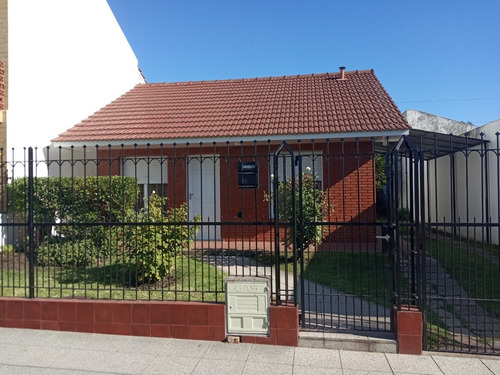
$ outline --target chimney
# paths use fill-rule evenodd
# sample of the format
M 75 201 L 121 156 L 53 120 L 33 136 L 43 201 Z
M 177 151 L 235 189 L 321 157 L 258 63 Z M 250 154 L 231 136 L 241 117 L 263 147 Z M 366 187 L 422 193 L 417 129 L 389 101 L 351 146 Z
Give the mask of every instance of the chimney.
M 345 67 L 341 66 L 343 67 L 339 67 L 340 71 L 340 78 L 341 80 L 345 80 L 346 79 L 345 76 Z

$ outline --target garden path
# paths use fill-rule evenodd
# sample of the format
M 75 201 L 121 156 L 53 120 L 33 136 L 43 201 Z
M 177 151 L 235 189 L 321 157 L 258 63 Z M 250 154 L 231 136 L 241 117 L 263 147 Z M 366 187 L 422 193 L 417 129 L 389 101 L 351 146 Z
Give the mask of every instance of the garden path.
M 304 310 L 305 328 L 313 330 L 329 330 L 333 331 L 344 330 L 379 330 L 386 331 L 390 330 L 390 310 L 384 306 L 343 293 L 308 280 L 304 280 Z M 276 274 L 274 266 L 261 263 L 250 257 L 231 255 L 226 256 L 204 255 L 203 260 L 226 272 L 230 276 L 258 276 L 271 278 L 273 290 L 276 290 Z M 292 273 L 280 269 L 280 288 L 283 292 L 281 300 L 293 300 L 294 280 Z M 301 286 L 299 281 L 297 288 L 297 293 L 300 301 Z

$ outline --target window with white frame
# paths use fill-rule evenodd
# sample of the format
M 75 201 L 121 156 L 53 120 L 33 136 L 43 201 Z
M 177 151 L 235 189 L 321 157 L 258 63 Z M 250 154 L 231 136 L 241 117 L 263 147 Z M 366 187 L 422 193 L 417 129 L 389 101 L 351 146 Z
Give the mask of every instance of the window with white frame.
M 139 207 L 143 207 L 144 199 L 154 193 L 166 197 L 167 195 L 168 178 L 167 169 L 167 160 L 162 158 L 136 158 L 122 158 L 122 175 L 126 177 L 132 177 L 137 179 L 137 184 L 139 185 L 140 193 L 138 200 Z
M 302 161 L 302 168 L 301 173 L 309 173 L 314 175 L 318 188 L 322 189 L 323 171 L 323 156 L 322 152 L 305 152 L 300 154 Z M 298 162 L 296 166 L 295 160 L 292 160 L 290 155 L 285 153 L 278 156 L 278 172 L 277 177 L 279 181 L 290 179 L 292 176 L 292 171 L 291 166 L 294 165 L 295 172 L 295 176 L 298 177 L 299 169 Z M 270 174 L 274 174 L 274 158 L 271 158 L 270 170 Z M 297 153 L 295 157 L 299 156 Z

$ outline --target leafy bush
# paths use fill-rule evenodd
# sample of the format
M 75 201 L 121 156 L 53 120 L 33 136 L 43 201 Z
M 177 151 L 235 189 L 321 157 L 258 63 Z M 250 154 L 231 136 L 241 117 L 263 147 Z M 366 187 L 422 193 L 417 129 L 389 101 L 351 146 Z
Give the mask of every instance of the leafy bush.
M 188 221 L 188 208 L 186 202 L 177 208 L 167 209 L 167 199 L 153 193 L 145 202 L 145 208 L 128 218 L 129 222 L 139 225 L 126 225 L 116 228 L 114 241 L 122 248 L 132 275 L 135 275 L 135 283 L 151 283 L 160 280 L 169 274 L 175 258 L 188 244 L 194 237 L 198 229 L 197 225 L 179 225 L 175 223 Z M 198 215 L 193 221 L 198 223 L 201 219 Z
M 397 212 L 399 220 L 403 222 L 409 222 L 410 220 L 410 211 L 406 208 L 399 208 Z
M 79 239 L 74 241 L 56 237 L 54 238 L 45 240 L 37 249 L 37 264 L 41 266 L 75 267 L 80 267 L 87 266 L 93 263 L 93 261 L 99 257 L 99 252 L 92 242 Z
M 9 254 L 14 252 L 14 246 L 11 244 L 8 244 L 0 246 L 0 253 L 3 254 Z
M 314 223 L 324 221 L 328 214 L 330 209 L 323 191 L 317 188 L 317 179 L 314 175 L 310 173 L 310 168 L 307 168 L 307 172 L 302 174 L 302 189 L 300 189 L 298 177 L 293 182 L 291 178 L 283 182 L 278 182 L 278 187 L 277 191 L 278 199 L 278 218 L 285 222 L 293 224 L 293 214 L 295 209 L 296 221 L 296 227 L 299 233 L 295 233 L 292 226 L 287 230 L 282 242 L 290 247 L 295 243 L 300 248 L 305 249 L 312 244 L 320 244 L 325 237 L 325 233 L 323 227 Z M 266 194 L 265 199 L 273 204 L 275 197 L 271 194 Z M 295 184 L 295 207 L 292 203 L 292 184 Z M 300 208 L 300 195 L 302 191 L 302 218 Z
M 94 246 L 99 247 L 104 242 L 106 232 L 104 227 L 92 225 L 86 226 L 76 226 L 70 224 L 77 223 L 90 223 L 90 224 L 122 221 L 130 211 L 134 208 L 138 194 L 138 187 L 134 178 L 115 176 L 108 176 L 104 177 L 52 177 L 34 178 L 33 216 L 35 222 L 55 223 L 59 222 L 63 225 L 56 225 L 57 236 L 69 238 L 76 240 L 87 238 L 87 242 L 92 242 Z M 20 220 L 27 220 L 28 206 L 28 181 L 25 177 L 15 179 L 9 187 L 9 212 Z M 51 226 L 44 226 L 43 232 L 39 232 L 35 241 L 36 245 L 40 244 L 43 240 L 51 237 Z
M 376 187 L 377 191 L 387 184 L 386 169 L 386 164 L 385 155 L 381 154 L 377 154 L 374 158 L 375 163 L 376 183 Z

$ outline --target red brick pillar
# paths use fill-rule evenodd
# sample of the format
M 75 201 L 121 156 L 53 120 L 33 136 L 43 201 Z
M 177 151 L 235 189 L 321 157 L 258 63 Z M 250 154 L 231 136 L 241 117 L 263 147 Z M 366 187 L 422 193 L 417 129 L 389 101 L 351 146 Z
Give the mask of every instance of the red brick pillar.
M 422 354 L 422 337 L 423 333 L 422 314 L 415 306 L 403 306 L 399 312 L 395 307 L 393 312 L 395 320 L 394 324 L 396 336 L 398 344 L 398 352 L 402 354 Z

